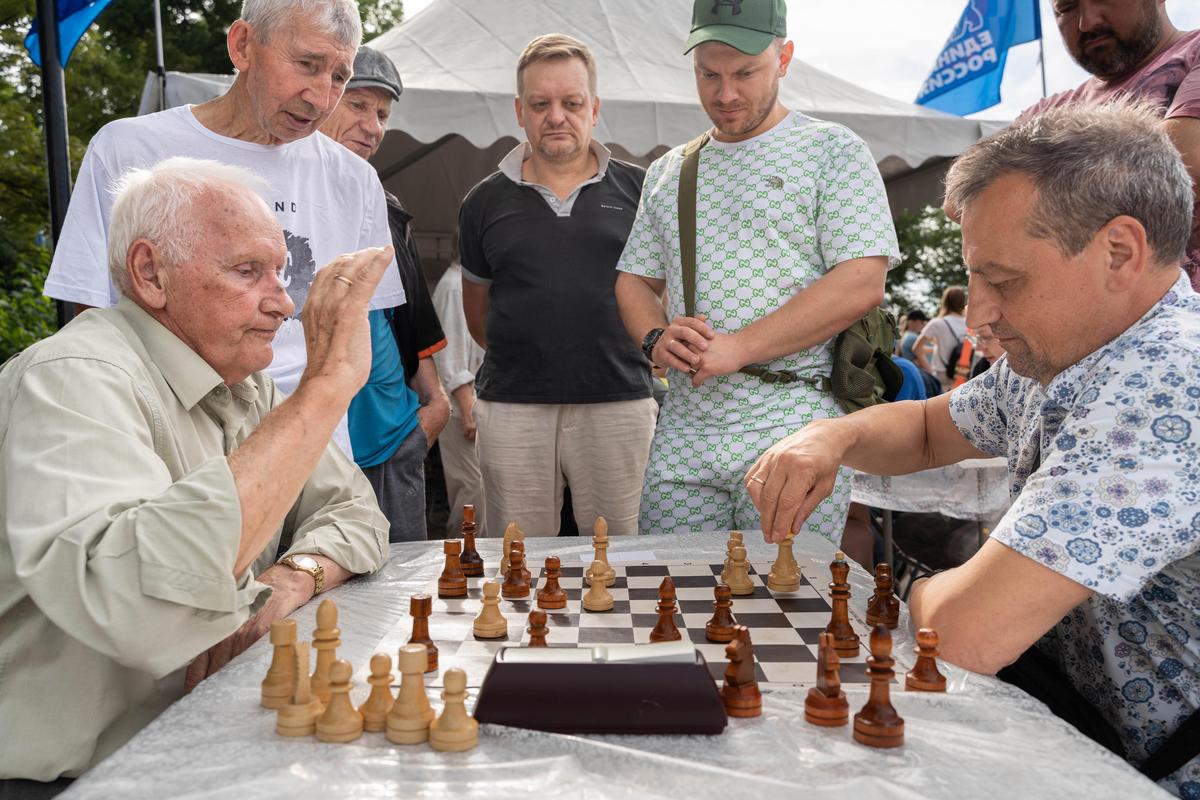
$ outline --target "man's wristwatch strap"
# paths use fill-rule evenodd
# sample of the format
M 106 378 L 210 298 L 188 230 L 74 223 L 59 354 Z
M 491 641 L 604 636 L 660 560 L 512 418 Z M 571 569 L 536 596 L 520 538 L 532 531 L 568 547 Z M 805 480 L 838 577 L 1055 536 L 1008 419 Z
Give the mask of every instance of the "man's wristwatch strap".
M 318 594 L 322 592 L 324 588 L 325 580 L 324 568 L 315 559 L 310 556 L 305 556 L 301 555 L 300 557 L 312 562 L 313 566 L 309 567 L 298 562 L 293 556 L 290 555 L 283 558 L 280 563 L 294 570 L 308 573 L 314 578 L 314 594 Z
M 654 364 L 654 360 L 652 356 L 652 352 L 666 330 L 661 327 L 657 327 L 650 330 L 645 336 L 641 345 L 641 349 L 647 360 Z

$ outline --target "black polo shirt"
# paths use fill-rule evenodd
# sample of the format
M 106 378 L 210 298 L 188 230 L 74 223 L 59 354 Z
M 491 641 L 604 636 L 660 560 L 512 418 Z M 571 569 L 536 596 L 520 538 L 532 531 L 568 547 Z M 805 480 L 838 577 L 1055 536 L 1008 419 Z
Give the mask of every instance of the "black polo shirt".
M 615 297 L 616 266 L 635 217 L 645 172 L 638 167 L 609 158 L 598 181 L 581 186 L 570 207 L 560 214 L 534 186 L 519 184 L 500 171 L 483 180 L 469 192 L 460 209 L 461 257 L 465 280 L 489 284 L 490 306 L 485 325 L 488 348 L 475 383 L 477 396 L 484 400 L 521 403 L 574 404 L 620 401 L 651 397 L 649 365 L 622 324 Z

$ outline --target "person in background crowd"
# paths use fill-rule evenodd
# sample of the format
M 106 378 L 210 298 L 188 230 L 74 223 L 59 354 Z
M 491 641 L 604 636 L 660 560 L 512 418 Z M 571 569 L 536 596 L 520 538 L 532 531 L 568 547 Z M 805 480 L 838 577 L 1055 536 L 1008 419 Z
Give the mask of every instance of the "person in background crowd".
M 968 333 L 964 315 L 967 304 L 967 292 L 964 286 L 952 286 L 945 289 L 942 296 L 937 317 L 926 324 L 913 347 L 917 364 L 934 376 L 938 381 L 943 392 L 952 389 L 956 357 L 956 352 Z

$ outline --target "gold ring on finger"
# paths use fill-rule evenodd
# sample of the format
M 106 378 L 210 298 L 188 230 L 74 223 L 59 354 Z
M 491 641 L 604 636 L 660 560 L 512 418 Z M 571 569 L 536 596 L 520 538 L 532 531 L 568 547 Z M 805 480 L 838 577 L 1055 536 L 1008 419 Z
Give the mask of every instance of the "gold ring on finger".
M 334 275 L 334 279 L 343 283 L 348 287 L 353 286 L 353 281 L 341 274 Z
M 756 475 L 750 477 L 749 480 L 764 485 L 766 484 L 766 481 L 760 477 Z

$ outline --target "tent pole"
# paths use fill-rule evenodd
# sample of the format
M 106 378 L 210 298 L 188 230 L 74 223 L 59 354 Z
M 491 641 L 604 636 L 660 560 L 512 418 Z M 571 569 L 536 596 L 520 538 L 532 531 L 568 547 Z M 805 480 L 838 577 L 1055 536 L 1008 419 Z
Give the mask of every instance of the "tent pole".
M 63 226 L 71 192 L 64 71 L 61 64 L 56 0 L 37 0 L 37 19 L 40 53 L 44 120 L 49 186 L 49 199 L 52 243 L 57 244 Z M 74 308 L 72 303 L 56 300 L 56 321 L 60 328 L 73 318 Z
M 166 110 L 166 86 L 162 28 L 160 4 L 160 0 L 153 1 L 156 47 L 156 70 L 159 80 L 159 99 L 158 110 Z

